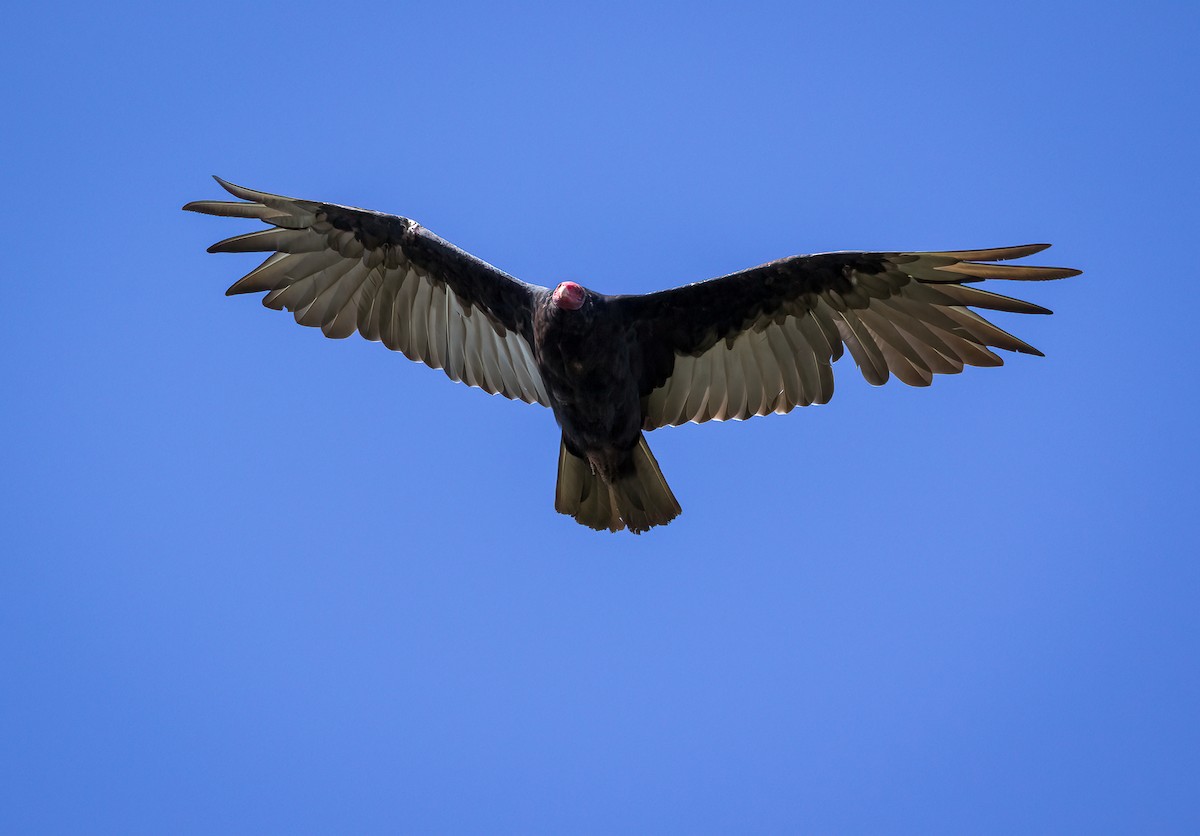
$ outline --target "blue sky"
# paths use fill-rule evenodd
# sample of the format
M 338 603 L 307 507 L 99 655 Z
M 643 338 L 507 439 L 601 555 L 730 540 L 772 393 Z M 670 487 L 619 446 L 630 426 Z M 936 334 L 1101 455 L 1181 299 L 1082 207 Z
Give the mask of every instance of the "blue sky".
M 1188 310 L 1195 285 L 1197 84 L 1195 4 L 786 4 L 704 9 L 684 5 L 212 4 L 190 8 L 53 4 L 9 10 L 3 68 L 7 324 L 3 330 L 5 558 L 0 563 L 0 830 L 13 833 L 1196 832 L 1200 827 L 1200 640 L 1194 360 L 1200 341 Z M 649 439 L 685 513 L 643 537 L 592 533 L 552 510 L 558 434 L 549 411 L 487 396 L 357 338 L 336 342 L 224 289 L 257 261 L 204 254 L 206 245 L 253 225 L 181 213 L 184 201 L 220 196 L 210 173 L 256 188 L 404 214 L 506 271 L 544 285 L 571 278 L 603 292 L 647 292 L 798 253 L 843 249 L 949 249 L 1053 241 L 1040 262 L 1084 269 L 1083 277 L 1018 289 L 1056 315 L 996 319 L 1048 354 L 938 380 L 929 390 L 867 386 L 845 357 L 832 403 L 786 416 L 658 431 Z

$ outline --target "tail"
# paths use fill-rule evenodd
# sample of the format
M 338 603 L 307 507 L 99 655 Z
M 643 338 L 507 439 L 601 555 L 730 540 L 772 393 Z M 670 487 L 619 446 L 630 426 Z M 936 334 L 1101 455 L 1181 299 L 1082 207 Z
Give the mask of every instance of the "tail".
M 582 524 L 597 530 L 617 531 L 627 528 L 634 533 L 640 533 L 658 525 L 664 525 L 681 513 L 681 508 L 664 478 L 658 465 L 643 436 L 632 451 L 632 468 L 611 483 L 606 483 L 594 470 L 590 462 L 569 452 L 563 442 L 560 447 L 555 507 L 559 512 L 573 517 Z

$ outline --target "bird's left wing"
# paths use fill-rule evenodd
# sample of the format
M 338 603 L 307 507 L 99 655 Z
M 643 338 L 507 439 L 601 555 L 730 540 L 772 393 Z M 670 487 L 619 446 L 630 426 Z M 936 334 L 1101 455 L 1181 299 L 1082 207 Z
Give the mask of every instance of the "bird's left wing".
M 890 253 L 832 253 L 786 258 L 716 279 L 652 294 L 614 298 L 633 331 L 641 357 L 640 389 L 646 411 L 645 428 L 713 420 L 741 419 L 828 401 L 833 393 L 832 363 L 848 347 L 864 377 L 875 386 L 885 383 L 892 374 L 911 386 L 928 386 L 935 373 L 958 373 L 965 365 L 996 366 L 1004 362 L 990 348 L 1040 355 L 1033 347 L 993 325 L 970 308 L 1026 313 L 1050 313 L 1045 308 L 975 287 L 972 283 L 995 279 L 1046 280 L 1078 275 L 1075 269 L 988 264 L 1035 254 L 1049 245 L 1036 244 L 973 251 Z
M 298 324 L 320 327 L 327 337 L 342 338 L 357 333 L 446 373 L 451 379 L 514 399 L 548 406 L 548 398 L 532 353 L 532 310 L 536 297 L 547 289 L 523 283 L 450 244 L 409 219 L 333 204 L 303 200 L 250 190 L 216 178 L 221 185 L 241 201 L 195 201 L 182 208 L 211 215 L 259 219 L 271 228 L 225 239 L 209 248 L 210 252 L 272 252 L 265 262 L 230 287 L 228 295 L 266 291 L 264 306 L 292 311 Z

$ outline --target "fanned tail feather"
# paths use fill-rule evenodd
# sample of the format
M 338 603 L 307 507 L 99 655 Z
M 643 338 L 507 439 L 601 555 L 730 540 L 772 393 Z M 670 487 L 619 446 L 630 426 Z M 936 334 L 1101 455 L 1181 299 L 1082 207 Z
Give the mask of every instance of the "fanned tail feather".
M 644 437 L 640 437 L 632 453 L 632 469 L 611 483 L 605 482 L 586 459 L 573 455 L 562 442 L 560 449 L 555 507 L 557 511 L 575 518 L 578 522 L 595 530 L 619 531 L 626 528 L 635 533 L 641 533 L 655 526 L 666 524 L 681 513 L 681 508 L 666 481 Z

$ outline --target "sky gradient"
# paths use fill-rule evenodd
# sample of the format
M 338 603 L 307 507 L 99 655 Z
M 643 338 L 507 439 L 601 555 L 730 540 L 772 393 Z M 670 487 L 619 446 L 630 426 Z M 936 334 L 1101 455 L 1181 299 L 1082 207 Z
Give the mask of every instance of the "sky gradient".
M 1195 4 L 764 4 L 710 11 L 686 5 L 365 4 L 212 4 L 189 8 L 52 4 L 9 11 L 3 87 L 7 324 L 2 331 L 4 559 L 0 562 L 0 831 L 7 833 L 830 833 L 1197 832 L 1200 828 L 1200 639 L 1194 364 L 1200 338 L 1187 310 L 1195 290 L 1197 81 Z M 569 278 L 603 292 L 649 292 L 805 251 L 969 248 L 1053 241 L 1033 262 L 1082 268 L 1078 279 L 998 288 L 1055 310 L 1050 318 L 997 314 L 994 321 L 1047 353 L 939 379 L 928 389 L 868 386 L 845 356 L 832 403 L 765 419 L 655 431 L 649 439 L 684 515 L 644 536 L 590 532 L 552 510 L 558 435 L 550 411 L 486 395 L 356 337 L 335 342 L 224 288 L 258 263 L 254 256 L 206 255 L 208 244 L 257 225 L 179 212 L 183 202 L 222 196 L 210 173 L 257 189 L 403 214 L 505 271 L 546 286 Z

